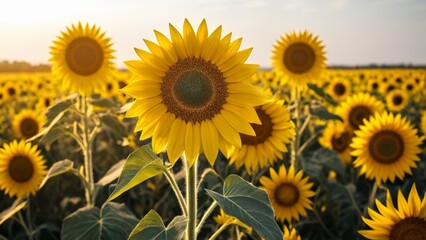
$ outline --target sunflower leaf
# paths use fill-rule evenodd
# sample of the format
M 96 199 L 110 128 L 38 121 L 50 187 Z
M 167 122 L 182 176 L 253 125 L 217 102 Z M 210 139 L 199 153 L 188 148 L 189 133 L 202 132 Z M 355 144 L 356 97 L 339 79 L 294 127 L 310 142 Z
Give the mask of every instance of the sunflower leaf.
M 50 179 L 54 177 L 73 170 L 74 163 L 70 160 L 66 159 L 55 163 L 50 167 L 39 188 L 42 188 L 46 182 Z
M 61 234 L 61 239 L 67 240 L 82 239 L 98 240 L 121 239 L 126 239 L 127 237 L 138 221 L 131 211 L 123 204 L 119 204 L 113 202 L 105 203 L 100 210 L 98 207 L 85 207 L 78 210 L 65 218 L 63 224 Z
M 118 108 L 120 106 L 118 102 L 111 98 L 102 98 L 98 99 L 93 99 L 89 102 L 94 106 L 105 108 Z
M 207 193 L 218 203 L 225 213 L 238 219 L 245 224 L 251 227 L 263 238 L 273 240 L 283 240 L 283 234 L 275 220 L 273 211 L 268 197 L 266 192 L 258 188 L 236 175 L 232 174 L 227 177 L 224 183 L 223 194 L 222 194 L 206 189 Z
M 64 112 L 73 105 L 73 101 L 78 97 L 78 94 L 75 94 L 71 95 L 65 99 L 61 101 L 60 101 L 55 104 L 51 106 L 47 109 L 46 117 L 48 120 L 48 122 L 52 122 L 60 113 Z
M 121 195 L 121 194 L 139 184 L 150 178 L 160 174 L 165 170 L 161 160 L 154 154 L 152 150 L 149 146 L 145 145 L 131 153 L 128 157 L 122 171 L 118 182 L 116 187 L 113 192 L 110 196 L 107 201 L 110 201 Z
M 120 160 L 120 161 L 113 165 L 108 171 L 96 184 L 102 186 L 104 186 L 110 183 L 119 177 L 121 172 L 123 169 L 125 162 L 125 160 Z
M 126 128 L 118 119 L 113 116 L 109 115 L 104 115 L 100 117 L 100 119 L 105 126 L 117 133 L 122 137 L 124 137 L 128 135 Z
M 331 113 L 323 106 L 316 106 L 310 108 L 310 112 L 314 115 L 315 115 L 319 118 L 325 120 L 339 120 L 343 122 L 343 119 L 339 116 Z
M 307 83 L 308 87 L 312 90 L 319 96 L 329 103 L 334 106 L 337 106 L 338 104 L 332 97 L 325 92 L 324 91 L 323 89 L 319 87 L 315 84 Z
M 188 218 L 183 216 L 178 216 L 173 219 L 166 228 L 161 218 L 158 213 L 154 210 L 150 210 L 149 213 L 144 216 L 136 227 L 134 228 L 129 237 L 129 240 L 145 239 L 158 240 L 178 240 L 183 238 L 187 224 Z
M 23 198 L 18 198 L 13 202 L 12 206 L 6 209 L 0 213 L 0 225 L 4 222 L 10 218 L 16 213 L 25 207 L 27 202 L 23 200 L 25 199 Z

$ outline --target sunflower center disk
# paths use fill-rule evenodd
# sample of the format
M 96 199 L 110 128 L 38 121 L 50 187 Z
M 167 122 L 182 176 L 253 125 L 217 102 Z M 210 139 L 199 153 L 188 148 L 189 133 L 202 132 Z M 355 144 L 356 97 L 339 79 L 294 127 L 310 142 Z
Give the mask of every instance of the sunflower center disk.
M 351 138 L 350 139 L 350 135 L 348 132 L 344 132 L 339 135 L 341 136 L 333 136 L 332 139 L 332 147 L 335 151 L 339 152 L 343 152 L 349 146 Z
M 278 203 L 283 206 L 291 206 L 295 204 L 298 200 L 300 195 L 298 189 L 293 185 L 289 183 L 284 183 L 277 187 L 275 194 L 275 198 Z
M 378 162 L 386 164 L 390 164 L 400 159 L 404 152 L 404 142 L 401 136 L 393 131 L 386 130 L 377 133 L 373 136 L 370 142 L 369 147 L 369 151 L 372 157 Z
M 392 100 L 394 105 L 398 105 L 402 104 L 403 100 L 402 96 L 398 95 L 396 96 L 394 96 Z
M 335 85 L 333 89 L 334 93 L 338 96 L 340 96 L 344 95 L 346 91 L 346 87 L 343 84 L 339 83 Z
M 11 160 L 9 164 L 9 174 L 13 180 L 14 180 L 18 182 L 26 182 L 32 178 L 34 171 L 34 167 L 31 161 L 28 157 L 24 156 L 16 156 L 11 159 Z
M 72 41 L 69 45 L 66 50 L 65 59 L 68 67 L 76 74 L 84 76 L 88 76 L 93 74 L 97 72 L 101 67 L 103 63 L 104 58 L 104 54 L 102 48 L 97 41 L 87 37 L 81 37 Z
M 161 86 L 161 94 L 164 102 L 169 112 L 174 114 L 187 122 L 201 122 L 207 119 L 211 119 L 220 112 L 226 101 L 228 95 L 227 90 L 227 84 L 221 71 L 214 65 L 200 58 L 192 57 L 180 60 L 177 63 L 170 67 L 163 79 Z
M 390 235 L 390 240 L 422 240 L 426 239 L 426 221 L 423 219 L 415 217 L 411 217 L 404 219 L 394 225 Z
M 285 51 L 283 58 L 284 64 L 289 71 L 298 74 L 302 74 L 308 72 L 314 66 L 316 58 L 315 52 L 312 47 L 305 43 L 294 43 L 289 46 Z
M 368 107 L 362 106 L 356 106 L 350 111 L 349 116 L 349 122 L 352 128 L 356 130 L 360 128 L 358 127 L 363 124 L 363 119 L 368 118 L 372 113 Z
M 10 89 L 9 87 L 7 91 L 10 97 L 11 95 L 12 97 L 16 95 L 16 91 L 13 87 L 10 87 Z
M 252 127 L 255 132 L 256 136 L 252 136 L 240 133 L 242 144 L 249 145 L 256 145 L 262 143 L 271 136 L 273 125 L 272 121 L 269 115 L 268 115 L 260 108 L 256 108 L 256 112 L 262 124 L 261 125 L 255 124 L 251 124 Z
M 35 135 L 39 132 L 39 127 L 37 122 L 33 119 L 27 118 L 28 119 L 23 119 L 20 125 L 20 129 L 21 133 L 25 138 L 29 138 Z

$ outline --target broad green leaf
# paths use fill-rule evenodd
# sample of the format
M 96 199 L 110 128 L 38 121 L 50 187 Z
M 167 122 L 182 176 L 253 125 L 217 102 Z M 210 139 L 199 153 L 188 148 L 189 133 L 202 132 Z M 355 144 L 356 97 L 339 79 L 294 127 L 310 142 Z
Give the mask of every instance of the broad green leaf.
M 338 104 L 331 96 L 324 92 L 325 91 L 321 88 L 320 88 L 315 84 L 307 83 L 308 87 L 312 90 L 318 95 L 323 98 L 323 99 L 329 103 L 334 106 L 337 106 Z
M 55 163 L 50 167 L 39 188 L 42 188 L 46 182 L 50 179 L 54 177 L 73 170 L 74 163 L 70 160 L 66 159 Z
M 64 112 L 60 112 L 50 123 L 49 125 L 37 134 L 34 136 L 26 140 L 26 142 L 32 141 L 40 137 L 47 135 L 52 129 L 59 121 L 63 116 L 64 114 Z
M 149 146 L 145 145 L 131 153 L 128 157 L 121 173 L 117 186 L 114 191 L 109 197 L 108 201 L 110 201 L 121 195 L 121 194 L 139 184 L 150 178 L 160 174 L 165 170 L 161 160 L 154 154 L 152 150 Z
M 182 216 L 178 216 L 173 219 L 166 228 L 161 218 L 158 213 L 154 210 L 150 210 L 150 212 L 142 218 L 138 225 L 134 228 L 129 237 L 129 240 L 149 239 L 152 240 L 178 240 L 183 239 L 183 235 L 185 232 L 188 220 L 187 217 Z
M 11 207 L 10 207 L 6 209 L 0 213 L 0 225 L 10 218 L 16 213 L 25 207 L 27 202 L 22 198 L 19 198 L 15 200 Z
M 124 124 L 117 120 L 114 116 L 108 115 L 104 115 L 100 117 L 100 118 L 103 124 L 104 124 L 112 130 L 119 134 L 120 136 L 124 137 L 128 135 L 128 133 Z
M 115 108 L 119 107 L 119 104 L 117 102 L 110 98 L 101 98 L 99 99 L 93 99 L 89 102 L 93 105 L 98 107 L 107 108 Z
M 124 160 L 120 160 L 120 161 L 113 165 L 108 171 L 96 184 L 102 186 L 104 186 L 110 183 L 119 177 L 121 172 L 122 172 L 124 165 L 126 161 Z
M 266 192 L 260 189 L 236 175 L 233 174 L 228 176 L 225 180 L 222 194 L 206 189 L 207 193 L 218 203 L 225 213 L 238 219 L 242 222 L 251 227 L 262 237 L 269 240 L 283 240 L 283 234 L 275 220 L 273 211 L 268 197 Z
M 310 109 L 310 112 L 314 115 L 318 116 L 320 119 L 327 120 L 338 120 L 343 121 L 343 119 L 338 115 L 333 114 L 328 111 L 324 106 L 317 106 L 315 107 Z
M 110 202 L 103 205 L 101 209 L 97 207 L 85 207 L 78 210 L 65 218 L 63 224 L 61 235 L 61 239 L 66 240 L 84 239 L 91 240 L 109 240 L 113 239 L 115 240 L 126 239 L 129 234 L 138 222 L 137 218 L 133 214 L 125 205 L 112 202 Z
M 65 99 L 58 102 L 48 108 L 47 111 L 46 116 L 48 120 L 48 122 L 51 122 L 56 116 L 65 111 L 70 107 L 73 105 L 73 101 L 78 97 L 78 94 L 74 94 L 72 95 L 71 95 Z
M 58 127 L 54 127 L 48 131 L 44 136 L 42 136 L 39 142 L 45 144 L 45 145 L 49 145 L 56 141 L 64 136 L 64 131 L 62 128 Z

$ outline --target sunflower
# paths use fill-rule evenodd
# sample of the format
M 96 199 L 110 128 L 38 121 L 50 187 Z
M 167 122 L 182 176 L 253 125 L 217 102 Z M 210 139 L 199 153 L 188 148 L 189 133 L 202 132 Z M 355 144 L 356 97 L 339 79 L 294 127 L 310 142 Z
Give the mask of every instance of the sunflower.
M 0 148 L 0 189 L 5 190 L 5 193 L 12 197 L 17 196 L 18 198 L 22 197 L 26 197 L 36 192 L 46 173 L 45 161 L 41 155 L 39 150 L 37 150 L 37 146 L 33 146 L 29 143 L 26 143 L 22 140 L 18 142 L 16 140 L 8 144 L 4 144 L 2 148 Z
M 249 84 L 250 78 L 258 69 L 258 65 L 244 64 L 252 49 L 238 50 L 241 43 L 241 38 L 231 42 L 231 33 L 221 39 L 221 25 L 209 36 L 206 21 L 202 21 L 196 33 L 189 22 L 185 19 L 182 36 L 173 25 L 169 24 L 171 40 L 158 31 L 155 32 L 159 45 L 147 40 L 145 42 L 151 52 L 135 49 L 141 60 L 128 61 L 124 63 L 137 76 L 122 90 L 127 94 L 137 99 L 127 113 L 126 117 L 140 117 L 134 131 L 142 131 L 141 140 L 152 138 L 153 152 L 158 153 L 167 148 L 167 153 L 170 161 L 173 165 L 184 152 L 191 167 L 200 153 L 204 153 L 211 165 L 215 162 L 219 149 L 228 157 L 231 144 L 241 148 L 240 133 L 256 135 L 250 123 L 261 123 L 253 107 L 267 102 L 267 97 L 255 87 Z
M 351 161 L 350 149 L 349 145 L 350 145 L 353 133 L 351 129 L 346 125 L 339 121 L 329 121 L 326 126 L 321 136 L 318 140 L 321 145 L 329 149 L 333 149 L 338 153 L 341 160 L 343 164 L 348 165 Z
M 397 201 L 397 209 L 394 205 L 390 191 L 387 191 L 386 201 L 386 205 L 382 204 L 379 200 L 376 199 L 377 212 L 369 208 L 368 211 L 371 219 L 362 217 L 363 221 L 372 229 L 368 230 L 360 230 L 359 233 L 368 239 L 377 240 L 387 239 L 392 240 L 422 240 L 426 239 L 426 198 L 421 199 L 417 191 L 415 183 L 414 183 L 406 200 L 400 189 L 398 192 Z
M 347 98 L 347 100 L 341 103 L 336 110 L 336 113 L 341 116 L 346 124 L 349 124 L 350 127 L 355 130 L 359 129 L 359 125 L 363 124 L 363 119 L 365 119 L 372 115 L 376 112 L 380 112 L 384 110 L 384 104 L 379 100 L 375 97 L 367 93 L 359 93 L 351 96 Z
M 403 109 L 407 106 L 409 98 L 408 94 L 404 91 L 400 89 L 395 89 L 391 91 L 386 95 L 386 104 L 389 110 L 392 111 L 399 111 Z
M 228 224 L 226 225 L 232 224 L 237 225 L 246 229 L 250 232 L 252 231 L 252 228 L 248 226 L 236 218 L 226 214 L 223 210 L 224 209 L 220 209 L 220 214 L 213 217 L 214 221 L 219 225 L 221 225 Z
M 18 85 L 18 83 L 11 81 L 9 81 L 5 83 L 6 84 L 2 87 L 3 91 L 3 95 L 2 93 L 4 99 L 6 100 L 10 99 L 14 99 L 20 96 L 21 92 L 20 88 Z
M 277 159 L 282 159 L 283 155 L 282 152 L 288 152 L 285 144 L 289 144 L 294 134 L 294 125 L 290 118 L 290 114 L 283 100 L 272 100 L 267 103 L 256 108 L 257 114 L 261 121 L 262 125 L 255 124 L 251 124 L 257 136 L 252 136 L 240 133 L 242 144 L 242 148 L 233 147 L 230 156 L 230 164 L 236 163 L 235 164 L 238 169 L 243 165 L 249 174 L 259 168 L 263 168 L 272 163 Z
M 293 86 L 305 86 L 310 81 L 316 80 L 320 75 L 325 66 L 326 57 L 325 56 L 324 47 L 318 37 L 314 37 L 311 33 L 306 31 L 298 33 L 294 32 L 288 34 L 277 41 L 277 45 L 274 45 L 272 60 L 272 66 L 285 77 L 288 83 Z
M 13 117 L 12 126 L 13 131 L 15 136 L 18 138 L 28 139 L 34 136 L 40 132 L 42 128 L 46 121 L 44 115 L 37 112 L 31 109 L 24 109 L 18 114 Z
M 312 210 L 312 202 L 309 198 L 316 194 L 311 190 L 313 183 L 309 182 L 309 176 L 302 179 L 303 175 L 303 170 L 301 170 L 296 173 L 293 165 L 291 165 L 287 171 L 285 167 L 282 164 L 279 169 L 278 173 L 272 168 L 270 168 L 270 178 L 263 176 L 261 177 L 260 182 L 262 184 L 262 188 L 266 191 L 268 195 L 275 213 L 275 218 L 282 222 L 286 221 L 290 223 L 294 220 L 298 221 L 301 216 L 307 216 L 307 210 Z
M 52 71 L 53 77 L 61 80 L 63 89 L 73 91 L 79 91 L 80 93 L 89 94 L 98 90 L 103 90 L 103 81 L 109 77 L 113 71 L 113 66 L 112 61 L 113 57 L 112 53 L 114 52 L 111 47 L 110 38 L 105 37 L 105 33 L 101 33 L 99 28 L 94 25 L 90 27 L 88 23 L 84 28 L 79 21 L 78 25 L 73 25 L 61 34 L 51 47 L 51 57 L 49 60 L 52 64 Z
M 284 238 L 282 239 L 287 240 L 301 240 L 301 238 L 296 231 L 296 229 L 294 228 L 290 228 L 290 231 L 289 228 L 285 225 L 284 224 L 283 230 L 284 234 Z
M 330 96 L 335 100 L 338 101 L 342 101 L 344 100 L 351 95 L 351 84 L 348 79 L 344 78 L 334 78 L 330 83 L 328 86 L 327 91 Z
M 423 112 L 422 110 L 420 124 L 420 129 L 424 137 L 425 135 L 426 137 L 426 110 L 424 110 Z
M 416 168 L 416 162 L 421 159 L 416 155 L 421 152 L 420 146 L 423 139 L 417 136 L 417 129 L 410 125 L 410 122 L 399 114 L 395 115 L 392 113 L 385 112 L 381 114 L 377 113 L 368 120 L 364 120 L 364 125 L 360 125 L 360 130 L 355 131 L 355 135 L 350 146 L 354 149 L 351 154 L 357 158 L 354 162 L 354 167 L 360 167 L 360 174 L 365 174 L 368 179 L 374 180 L 378 183 L 389 181 L 394 182 L 396 176 L 403 181 L 405 174 L 412 174 L 411 168 Z
M 380 88 L 380 84 L 381 84 L 378 80 L 374 79 L 370 79 L 368 82 L 368 91 L 373 92 L 378 92 Z

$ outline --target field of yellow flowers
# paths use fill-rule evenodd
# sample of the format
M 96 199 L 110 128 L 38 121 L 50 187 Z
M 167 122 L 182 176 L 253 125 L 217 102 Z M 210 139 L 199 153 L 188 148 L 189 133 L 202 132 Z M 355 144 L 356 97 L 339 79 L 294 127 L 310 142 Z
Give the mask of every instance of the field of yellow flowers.
M 246 62 L 252 49 L 239 49 L 243 39 L 222 32 L 222 26 L 208 27 L 205 20 L 196 25 L 185 19 L 182 28 L 170 24 L 170 33 L 155 32 L 156 39 L 144 39 L 145 49 L 135 49 L 138 60 L 125 61 L 127 70 L 116 70 L 114 62 L 114 48 L 105 31 L 95 25 L 77 23 L 67 26 L 50 45 L 51 72 L 0 73 L 0 239 L 57 239 L 72 240 L 167 239 L 264 239 L 269 240 L 294 239 L 333 239 L 426 240 L 426 153 L 425 149 L 426 117 L 426 69 L 331 69 L 326 67 L 326 45 L 313 33 L 307 31 L 284 33 L 271 48 L 272 69 L 262 69 L 256 64 Z

